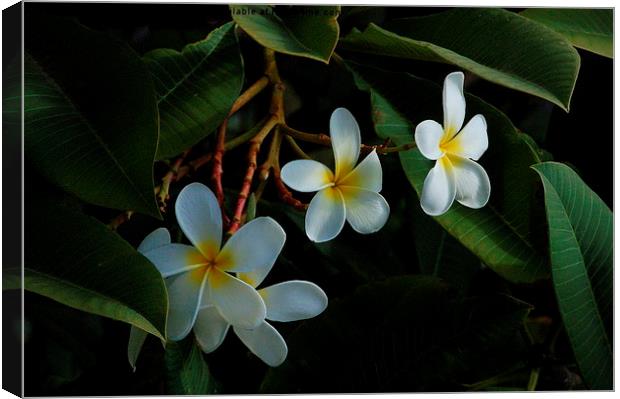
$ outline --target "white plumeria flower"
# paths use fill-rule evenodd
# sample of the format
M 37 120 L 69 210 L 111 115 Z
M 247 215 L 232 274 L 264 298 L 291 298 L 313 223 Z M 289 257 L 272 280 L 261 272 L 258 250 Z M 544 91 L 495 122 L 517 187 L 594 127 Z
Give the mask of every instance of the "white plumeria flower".
M 222 221 L 221 212 L 216 198 L 212 191 L 201 183 L 192 183 L 184 188 L 178 196 L 175 206 L 177 220 L 182 230 L 193 246 L 175 243 L 157 246 L 143 253 L 156 266 L 165 279 L 169 298 L 169 308 L 167 324 L 167 335 L 170 340 L 179 340 L 188 335 L 194 325 L 199 309 L 205 304 L 213 305 L 227 322 L 241 328 L 256 328 L 265 320 L 266 308 L 261 297 L 253 287 L 230 274 L 244 272 L 263 273 L 272 267 L 285 242 L 285 233 L 278 223 L 268 217 L 259 217 L 246 224 L 233 235 L 220 250 L 222 238 Z
M 321 313 L 327 306 L 328 300 L 326 295 L 322 289 L 311 282 L 294 280 L 273 285 L 259 290 L 258 292 L 263 299 L 267 308 L 266 319 L 281 322 L 293 321 L 311 318 Z M 264 320 L 259 326 L 253 329 L 247 329 L 237 326 L 233 326 L 233 330 L 240 340 L 257 356 L 269 366 L 275 367 L 283 363 L 287 355 L 288 349 L 285 341 L 275 328 Z M 194 331 L 197 341 L 204 352 L 209 353 L 218 348 L 223 341 L 229 329 L 230 325 L 221 315 L 214 306 L 205 305 L 200 311 L 194 327 Z M 269 270 L 263 270 L 253 273 L 239 273 L 237 277 L 256 288 L 262 282 Z
M 335 162 L 335 173 L 322 163 L 312 160 L 296 160 L 288 163 L 282 168 L 281 175 L 283 182 L 295 190 L 302 192 L 318 192 L 311 201 L 305 219 L 305 227 L 307 235 L 313 242 L 323 242 L 331 240 L 339 234 L 343 227 L 346 219 L 355 231 L 364 234 L 370 234 L 382 228 L 388 219 L 390 208 L 383 196 L 379 194 L 382 188 L 382 169 L 377 153 L 373 150 L 360 164 L 356 166 L 360 151 L 361 139 L 359 127 L 353 115 L 346 108 L 338 108 L 332 114 L 330 120 L 330 133 Z
M 488 147 L 487 126 L 484 116 L 477 114 L 461 129 L 464 121 L 466 104 L 463 92 L 464 76 L 462 72 L 453 72 L 445 78 L 443 90 L 443 103 L 444 121 L 443 126 L 432 120 L 426 120 L 418 124 L 415 131 L 415 142 L 422 155 L 431 160 L 436 160 L 435 166 L 430 170 L 424 182 L 420 203 L 425 213 L 435 216 L 445 213 L 451 206 L 455 199 L 464 206 L 476 209 L 483 207 L 488 202 L 490 195 L 490 182 L 486 171 L 477 163 L 471 160 L 478 160 Z

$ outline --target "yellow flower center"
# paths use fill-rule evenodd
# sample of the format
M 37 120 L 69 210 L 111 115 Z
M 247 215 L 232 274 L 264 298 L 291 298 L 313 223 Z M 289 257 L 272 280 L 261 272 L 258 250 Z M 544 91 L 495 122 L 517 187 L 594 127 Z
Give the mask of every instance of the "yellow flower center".
M 197 267 L 190 272 L 190 279 L 198 284 L 201 283 L 206 272 L 212 268 L 216 268 L 220 270 L 225 271 L 232 263 L 232 256 L 227 252 L 220 252 L 218 246 L 210 242 L 200 243 L 199 246 L 200 252 L 196 252 L 187 256 L 187 265 L 196 265 Z
M 453 129 L 446 129 L 442 138 L 439 145 L 440 150 L 445 153 L 458 153 L 462 151 L 460 140 L 457 139 L 458 135 L 454 133 Z

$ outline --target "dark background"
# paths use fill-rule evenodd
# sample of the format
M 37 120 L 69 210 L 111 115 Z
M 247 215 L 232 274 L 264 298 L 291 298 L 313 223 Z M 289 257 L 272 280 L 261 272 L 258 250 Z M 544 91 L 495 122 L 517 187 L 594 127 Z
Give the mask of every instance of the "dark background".
M 165 383 L 163 351 L 159 342 L 150 336 L 146 343 L 134 374 L 127 360 L 128 325 L 71 309 L 34 294 L 26 293 L 25 374 L 26 395 L 100 395 L 165 394 Z M 581 66 L 569 113 L 543 100 L 478 79 L 472 81 L 467 90 L 504 111 L 518 128 L 534 137 L 540 146 L 551 153 L 556 161 L 570 163 L 588 184 L 612 209 L 613 191 L 613 60 L 579 50 Z M 179 50 L 185 45 L 204 37 L 214 28 L 230 20 L 228 7 L 223 5 L 98 4 L 61 4 L 25 3 L 25 30 L 32 18 L 52 15 L 73 17 L 85 25 L 123 39 L 141 54 L 156 48 L 167 47 Z M 357 91 L 350 77 L 337 68 L 306 59 L 278 55 L 280 73 L 294 93 L 287 98 L 289 125 L 311 132 L 325 132 L 327 120 L 335 106 L 346 106 L 356 115 L 367 115 L 359 121 L 366 143 L 377 143 L 372 133 L 368 96 Z M 276 265 L 272 280 L 279 281 L 295 278 L 317 282 L 331 298 L 351 292 L 362 282 L 339 270 L 338 259 L 327 259 L 320 266 L 308 259 L 324 256 L 299 233 L 289 236 L 283 255 Z M 213 374 L 221 383 L 223 393 L 252 393 L 256 391 L 267 368 L 243 346 L 233 334 L 229 334 L 221 348 L 206 357 Z M 342 36 L 354 27 L 363 28 L 367 23 L 439 12 L 440 8 L 404 7 L 343 7 L 339 20 Z M 408 72 L 440 83 L 446 74 L 454 70 L 453 66 L 410 61 L 374 58 L 373 63 L 386 69 Z M 394 189 L 403 178 L 401 169 L 394 167 L 394 172 L 386 175 L 383 194 L 401 217 L 400 221 L 391 219 L 385 230 L 411 231 L 409 210 L 397 210 L 402 199 L 414 193 Z M 416 261 L 404 262 L 409 236 L 400 236 L 400 245 L 393 243 L 390 258 L 396 261 L 381 264 L 392 275 L 418 272 Z M 354 255 L 368 259 L 378 255 L 371 248 L 386 248 L 380 237 L 359 237 L 345 229 L 342 240 L 353 249 L 365 248 Z M 118 231 L 134 246 L 158 224 L 155 220 L 138 215 Z M 241 41 L 246 68 L 246 83 L 261 75 L 259 48 L 246 36 Z M 231 135 L 252 125 L 266 103 L 258 98 L 231 123 Z M 478 293 L 503 285 L 493 273 L 482 271 L 472 289 Z M 548 295 L 526 291 L 524 295 L 544 309 L 553 304 L 552 287 L 544 287 Z M 226 171 L 224 185 L 236 190 L 242 170 L 231 165 Z M 565 377 L 561 372 L 556 379 L 541 380 L 540 389 L 564 389 L 558 381 Z M 92 213 L 106 222 L 115 213 L 93 208 Z M 284 338 L 297 326 L 277 325 Z M 164 224 L 174 229 L 174 216 L 169 214 Z M 243 156 L 243 150 L 229 152 L 228 157 Z M 275 198 L 269 188 L 265 195 L 266 201 Z M 289 222 L 286 232 L 295 230 L 295 225 Z M 206 176 L 198 174 L 195 179 L 203 182 Z

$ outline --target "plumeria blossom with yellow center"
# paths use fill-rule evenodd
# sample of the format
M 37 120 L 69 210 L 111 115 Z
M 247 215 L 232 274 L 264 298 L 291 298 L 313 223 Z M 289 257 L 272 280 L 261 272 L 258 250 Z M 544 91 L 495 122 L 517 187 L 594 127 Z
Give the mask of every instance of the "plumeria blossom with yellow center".
M 259 217 L 244 225 L 221 248 L 222 236 L 222 218 L 217 199 L 211 190 L 199 183 L 191 183 L 179 193 L 175 206 L 177 220 L 184 234 L 193 245 L 186 245 L 173 243 L 155 246 L 143 253 L 157 268 L 165 279 L 169 298 L 169 309 L 167 323 L 167 335 L 170 340 L 179 340 L 188 335 L 194 325 L 199 309 L 206 304 L 212 305 L 227 323 L 247 329 L 257 328 L 264 321 L 266 313 L 265 303 L 254 287 L 234 276 L 230 273 L 263 273 L 272 267 L 285 242 L 285 233 L 278 223 L 268 217 Z
M 332 114 L 330 120 L 330 133 L 335 162 L 335 172 L 319 162 L 312 160 L 297 160 L 289 162 L 282 168 L 281 175 L 283 182 L 296 191 L 305 192 L 317 192 L 309 204 L 305 220 L 306 235 L 314 242 L 323 242 L 331 240 L 340 234 L 346 219 L 354 230 L 363 234 L 374 233 L 383 227 L 388 218 L 390 210 L 388 203 L 380 193 L 382 186 L 382 169 L 377 153 L 373 150 L 365 159 L 356 166 L 360 154 L 361 140 L 359 127 L 353 115 L 346 108 L 338 108 Z
M 483 115 L 476 115 L 462 128 L 465 116 L 466 105 L 463 90 L 464 76 L 462 72 L 453 72 L 445 78 L 443 90 L 443 107 L 444 119 L 443 126 L 432 120 L 426 120 L 418 124 L 415 131 L 415 142 L 422 155 L 428 159 L 437 161 L 425 179 L 420 200 L 421 206 L 426 214 L 437 216 L 447 212 L 455 199 L 462 205 L 476 209 L 483 207 L 488 202 L 490 195 L 490 182 L 486 171 L 476 162 L 488 148 L 487 124 Z
M 328 299 L 323 290 L 313 283 L 306 281 L 293 280 L 280 283 L 258 290 L 266 306 L 266 319 L 281 322 L 295 321 L 311 318 L 321 313 L 327 307 Z M 238 326 L 233 326 L 233 331 L 244 344 L 257 356 L 269 366 L 275 367 L 283 363 L 288 353 L 286 342 L 274 327 L 265 320 L 254 329 L 248 329 Z M 221 315 L 215 306 L 205 305 L 199 312 L 194 328 L 194 332 L 198 343 L 204 352 L 209 353 L 218 348 L 223 341 L 231 325 Z M 253 273 L 238 273 L 237 277 L 254 287 L 258 287 L 270 271 L 263 269 Z

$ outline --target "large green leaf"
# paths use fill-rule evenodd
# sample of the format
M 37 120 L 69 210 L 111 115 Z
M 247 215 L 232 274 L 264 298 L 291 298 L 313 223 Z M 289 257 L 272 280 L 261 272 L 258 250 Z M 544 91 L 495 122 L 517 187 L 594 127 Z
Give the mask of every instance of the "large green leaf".
M 492 189 L 491 204 L 481 209 L 470 209 L 455 203 L 447 213 L 434 219 L 448 232 L 501 276 L 514 282 L 529 282 L 548 276 L 546 261 L 530 239 L 536 232 L 528 214 L 535 213 L 534 193 L 536 177 L 528 168 L 533 164 L 539 162 L 539 158 L 531 146 L 502 113 L 476 97 L 466 94 L 468 115 L 483 114 L 487 120 L 489 139 L 489 149 L 480 160 L 490 176 Z M 371 92 L 372 114 L 376 132 L 381 138 L 389 138 L 399 145 L 412 142 L 415 125 L 410 121 L 421 121 L 425 119 L 441 120 L 441 88 L 434 83 L 403 73 L 392 73 L 348 62 L 348 67 L 353 71 L 359 87 Z M 400 152 L 401 163 L 409 182 L 420 195 L 424 180 L 433 163 L 422 156 L 417 149 Z
M 529 312 L 530 306 L 507 296 L 499 295 L 483 298 L 456 299 L 439 280 L 428 276 L 415 275 L 392 278 L 360 287 L 353 295 L 341 300 L 333 300 L 323 314 L 300 325 L 291 335 L 286 337 L 289 348 L 288 358 L 283 365 L 269 371 L 261 387 L 262 393 L 303 393 L 352 392 L 454 391 L 464 389 L 461 384 L 475 382 L 507 370 L 523 362 L 525 343 L 520 335 L 523 321 Z
M 580 9 L 558 8 L 549 9 L 543 8 L 533 8 L 521 12 L 521 15 L 545 25 L 561 34 L 565 37 L 576 47 L 581 48 L 611 58 L 613 57 L 613 9 Z
M 309 58 L 328 63 L 338 40 L 339 30 L 337 19 L 341 6 L 314 6 L 310 7 L 294 6 L 282 6 L 274 7 L 266 5 L 230 5 L 232 16 L 235 22 L 255 40 L 263 46 L 282 53 Z
M 129 323 L 161 338 L 165 338 L 165 329 L 167 306 L 167 295 L 163 280 L 155 267 L 124 240 L 97 220 L 55 200 L 32 193 L 26 207 L 25 230 L 26 234 L 24 280 L 25 289 L 53 299 L 68 306 Z M 14 283 L 12 288 L 19 288 L 19 279 L 9 279 Z M 9 274 L 19 274 L 21 270 L 13 269 Z
M 547 162 L 533 166 L 540 176 L 545 190 L 545 201 L 549 231 L 549 240 L 552 268 L 552 277 L 561 314 L 577 361 L 586 382 L 593 389 L 613 389 L 613 355 L 611 345 L 613 326 L 613 214 L 601 199 L 568 166 L 553 162 Z
M 439 62 L 453 64 L 492 82 L 547 99 L 568 111 L 580 64 L 579 55 L 567 40 L 552 30 L 517 14 L 499 9 L 458 8 L 430 16 L 395 20 L 386 25 L 386 29 L 371 23 L 363 33 L 356 29 L 339 42 L 343 49 L 380 55 Z
M 180 52 L 170 49 L 158 49 L 145 54 L 144 59 L 153 77 L 156 91 L 160 117 L 160 135 L 157 153 L 159 159 L 173 156 L 180 153 L 195 144 L 201 139 L 214 131 L 227 115 L 233 103 L 242 89 L 244 78 L 243 65 L 234 29 L 234 23 L 230 22 L 214 30 L 203 40 L 188 45 Z
M 193 336 L 182 341 L 176 342 L 169 342 L 166 346 L 165 361 L 166 365 L 168 382 L 167 386 L 168 394 L 179 395 L 212 395 L 218 393 L 219 389 L 218 385 L 210 373 L 209 368 L 204 359 L 202 352 L 198 346 L 194 341 Z
M 153 162 L 157 145 L 158 130 L 156 101 L 151 78 L 140 57 L 124 43 L 70 21 L 47 18 L 29 21 L 30 28 L 26 30 L 26 42 L 24 94 L 24 139 L 25 159 L 52 183 L 90 203 L 112 208 L 136 210 L 159 218 L 160 214 L 154 197 L 153 176 Z M 20 107 L 20 99 L 16 90 L 16 95 L 5 100 L 5 108 Z

